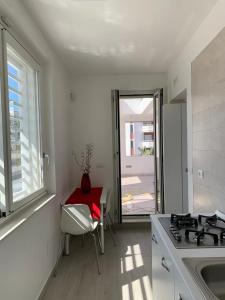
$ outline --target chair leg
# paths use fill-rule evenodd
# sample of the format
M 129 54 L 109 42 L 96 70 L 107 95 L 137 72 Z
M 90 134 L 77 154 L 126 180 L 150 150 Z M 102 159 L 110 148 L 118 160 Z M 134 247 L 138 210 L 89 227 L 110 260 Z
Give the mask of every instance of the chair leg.
M 69 246 L 70 238 L 70 234 L 66 233 L 65 236 L 65 244 L 64 249 L 64 253 L 67 257 L 69 254 Z
M 92 232 L 91 231 L 91 235 L 93 238 L 95 247 L 96 257 L 97 266 L 98 270 L 98 274 L 100 275 L 101 274 L 100 267 L 99 259 L 97 246 L 96 237 L 94 233 Z
M 109 222 L 107 216 L 106 218 L 106 222 L 108 226 L 110 235 L 112 239 L 114 246 L 117 246 L 116 242 L 112 229 L 111 224 Z
M 100 250 L 101 250 L 101 243 L 99 231 L 98 226 L 100 225 L 98 225 L 96 229 L 97 231 L 98 242 Z

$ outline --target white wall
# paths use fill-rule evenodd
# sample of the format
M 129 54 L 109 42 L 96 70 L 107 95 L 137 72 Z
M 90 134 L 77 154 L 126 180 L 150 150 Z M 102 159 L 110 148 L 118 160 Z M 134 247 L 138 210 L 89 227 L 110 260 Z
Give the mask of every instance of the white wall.
M 191 95 L 191 63 L 200 53 L 212 40 L 225 26 L 225 0 L 218 0 L 217 4 L 214 7 L 196 31 L 194 35 L 186 45 L 184 49 L 176 59 L 171 66 L 168 71 L 168 99 L 169 101 L 179 95 L 183 91 L 187 88 L 187 101 L 188 135 L 188 161 L 189 175 L 188 173 L 189 181 L 189 210 L 193 212 L 193 192 L 192 167 L 192 118 Z
M 122 160 L 121 161 L 121 174 L 126 176 L 129 175 L 154 175 L 154 156 L 133 156 L 135 157 L 124 156 Z
M 43 68 L 42 93 L 44 120 L 43 129 L 45 137 L 44 146 L 44 151 L 50 154 L 50 164 L 48 168 L 48 179 L 47 184 L 49 190 L 56 193 L 56 197 L 53 201 L 36 213 L 11 234 L 0 242 L 0 287 L 1 299 L 10 300 L 36 300 L 39 294 L 55 264 L 60 251 L 60 231 L 59 227 L 60 207 L 60 201 L 63 201 L 70 191 L 73 184 L 71 181 L 71 154 L 69 114 L 69 77 L 59 59 L 41 33 L 35 25 L 32 19 L 24 9 L 20 1 L 14 0 L 8 1 L 4 0 L 0 0 L 0 12 L 7 15 L 13 22 L 14 28 L 18 30 L 29 48 L 34 51 L 36 56 L 38 56 Z
M 74 100 L 71 104 L 72 122 L 72 131 L 73 149 L 78 153 L 86 143 L 93 142 L 95 147 L 93 166 L 91 173 L 91 180 L 93 185 L 104 185 L 109 187 L 113 187 L 113 157 L 112 134 L 112 120 L 111 97 L 111 89 L 134 90 L 149 90 L 166 86 L 166 74 L 158 74 L 145 75 L 103 76 L 84 76 L 72 78 L 71 86 L 74 96 Z M 81 176 L 79 168 L 74 163 L 74 182 L 79 185 Z

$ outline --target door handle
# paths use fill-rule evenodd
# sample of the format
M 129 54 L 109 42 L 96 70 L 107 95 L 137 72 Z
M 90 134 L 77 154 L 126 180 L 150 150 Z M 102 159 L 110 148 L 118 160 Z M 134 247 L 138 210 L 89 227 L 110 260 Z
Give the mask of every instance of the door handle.
M 152 241 L 156 244 L 158 244 L 158 242 L 155 236 L 155 234 L 152 234 Z
M 170 270 L 166 263 L 166 261 L 165 257 L 162 257 L 161 264 L 164 269 L 168 272 L 170 272 Z
M 42 158 L 46 160 L 47 160 L 47 164 L 49 165 L 50 158 L 48 154 L 44 152 L 43 151 Z

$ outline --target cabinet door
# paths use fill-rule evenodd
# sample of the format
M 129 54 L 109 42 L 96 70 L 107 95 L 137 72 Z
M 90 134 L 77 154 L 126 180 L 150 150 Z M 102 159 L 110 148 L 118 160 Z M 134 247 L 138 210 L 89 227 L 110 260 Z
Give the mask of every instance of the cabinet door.
M 161 277 L 160 273 L 162 272 L 161 267 L 161 255 L 158 243 L 158 241 L 155 234 L 153 232 L 152 237 L 152 282 L 153 296 L 153 300 L 161 299 L 160 298 L 160 277 Z
M 193 300 L 193 299 L 185 285 L 180 276 L 178 272 L 175 272 L 174 276 L 175 280 L 175 299 L 173 300 Z
M 152 277 L 153 295 L 153 299 L 156 300 L 173 300 L 174 298 L 174 282 L 173 267 L 171 261 L 168 257 L 167 252 L 159 238 L 156 234 L 155 231 L 152 235 Z

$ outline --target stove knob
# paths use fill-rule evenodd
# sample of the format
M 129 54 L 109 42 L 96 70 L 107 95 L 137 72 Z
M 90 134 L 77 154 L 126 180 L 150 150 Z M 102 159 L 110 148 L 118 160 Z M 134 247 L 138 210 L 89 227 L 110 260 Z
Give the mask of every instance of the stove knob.
M 179 234 L 175 234 L 175 237 L 178 242 L 180 242 L 182 239 L 181 235 Z
M 179 235 L 177 240 L 179 241 L 177 242 L 181 242 L 182 241 L 182 237 L 183 236 Z
M 178 300 L 182 300 L 183 299 L 180 293 L 178 295 Z

